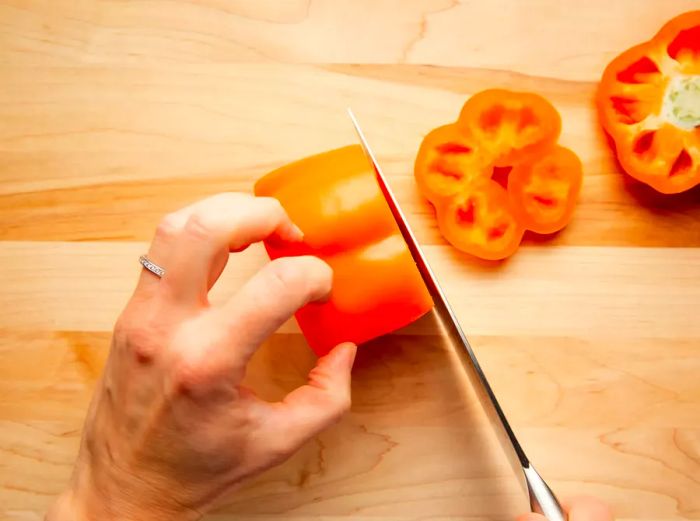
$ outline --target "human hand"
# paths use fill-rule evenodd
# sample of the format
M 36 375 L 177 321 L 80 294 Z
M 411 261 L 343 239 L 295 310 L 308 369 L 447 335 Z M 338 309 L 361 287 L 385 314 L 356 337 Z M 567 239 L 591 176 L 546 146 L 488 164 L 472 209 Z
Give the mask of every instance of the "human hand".
M 613 516 L 608 506 L 596 499 L 590 497 L 580 496 L 563 501 L 562 505 L 567 515 L 567 521 L 613 521 Z M 545 517 L 539 514 L 532 513 L 528 513 L 517 518 L 517 521 L 546 521 Z
M 47 521 L 80 520 L 196 520 L 245 478 L 285 460 L 306 441 L 337 420 L 350 407 L 350 373 L 356 350 L 354 344 L 341 344 L 319 361 L 309 376 L 309 383 L 295 390 L 278 403 L 263 402 L 241 384 L 248 361 L 259 345 L 299 308 L 308 302 L 325 298 L 331 289 L 332 269 L 315 257 L 282 258 L 266 264 L 223 306 L 212 306 L 206 297 L 226 265 L 230 251 L 238 251 L 262 239 L 297 241 L 303 236 L 275 199 L 228 193 L 211 197 L 165 217 L 158 227 L 147 257 L 167 270 L 161 279 L 144 269 L 134 293 L 115 326 L 109 358 L 87 415 L 81 448 L 69 490 L 59 498 L 47 515 Z

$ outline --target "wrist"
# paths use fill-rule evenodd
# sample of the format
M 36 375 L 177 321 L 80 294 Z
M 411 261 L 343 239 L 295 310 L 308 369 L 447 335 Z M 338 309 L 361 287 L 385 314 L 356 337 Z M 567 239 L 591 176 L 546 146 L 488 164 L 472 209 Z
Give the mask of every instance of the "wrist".
M 175 514 L 123 505 L 116 508 L 107 501 L 99 502 L 91 499 L 87 500 L 77 497 L 73 490 L 69 490 L 59 495 L 46 514 L 45 521 L 140 521 L 144 520 L 155 521 L 190 521 L 194 517 Z
M 86 521 L 86 519 L 79 510 L 80 510 L 75 503 L 71 491 L 66 491 L 59 496 L 51 505 L 45 517 L 45 521 Z
M 169 508 L 163 494 L 153 493 L 148 493 L 149 487 L 143 486 L 140 494 L 125 492 L 126 487 L 122 488 L 118 483 L 111 483 L 106 486 L 100 486 L 97 481 L 83 475 L 75 476 L 70 488 L 60 495 L 53 504 L 47 513 L 45 521 L 197 521 L 202 516 L 198 513 L 190 509 L 180 508 Z

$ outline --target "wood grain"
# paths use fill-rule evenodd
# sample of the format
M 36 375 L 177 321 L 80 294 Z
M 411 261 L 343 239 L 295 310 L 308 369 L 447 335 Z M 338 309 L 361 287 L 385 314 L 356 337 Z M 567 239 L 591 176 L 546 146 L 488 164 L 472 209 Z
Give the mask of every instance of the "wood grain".
M 484 265 L 445 246 L 426 246 L 425 252 L 439 277 L 448 281 L 444 287 L 466 330 L 477 335 L 572 335 L 576 337 L 627 337 L 700 339 L 700 323 L 691 311 L 700 300 L 700 287 L 697 282 L 700 269 L 700 248 L 656 248 L 524 247 L 515 256 L 501 266 Z M 0 261 L 4 267 L 0 280 L 4 291 L 0 295 L 0 328 L 109 331 L 132 291 L 138 270 L 138 257 L 147 247 L 146 243 L 122 242 L 6 242 L 0 243 Z M 230 262 L 235 268 L 226 270 L 211 294 L 211 302 L 221 304 L 267 260 L 262 248 L 256 246 L 233 256 Z M 292 321 L 283 327 L 283 332 L 299 332 Z M 433 334 L 433 330 L 414 327 L 418 334 Z
M 598 125 L 592 101 L 603 66 L 618 52 L 651 36 L 665 19 L 698 5 L 693 0 L 596 0 L 576 3 L 547 0 L 473 2 L 452 0 L 156 0 L 152 1 L 0 0 L 0 520 L 39 520 L 50 501 L 65 486 L 78 445 L 84 413 L 108 351 L 111 327 L 134 286 L 138 263 L 160 215 L 207 195 L 228 190 L 250 191 L 255 178 L 288 161 L 356 140 L 343 110 L 350 104 L 358 115 L 501 400 L 532 460 L 561 496 L 591 493 L 611 502 L 620 519 L 700 519 L 700 322 L 700 190 L 663 198 L 623 175 Z M 454 355 L 431 316 L 362 348 L 354 373 L 352 413 L 285 463 L 248 484 L 210 520 L 506 520 L 527 509 L 526 499 Z M 481 263 L 455 252 L 438 234 L 431 208 L 417 193 L 411 176 L 414 153 L 427 130 L 455 118 L 466 97 L 480 89 L 497 86 L 546 94 L 563 116 L 562 142 L 580 154 L 586 174 L 575 221 L 561 234 L 544 239 L 529 236 L 516 256 L 502 264 Z M 260 348 L 249 370 L 250 385 L 273 400 L 302 382 L 313 358 L 292 320 Z M 259 247 L 235 256 L 211 297 L 221 303 L 267 260 Z

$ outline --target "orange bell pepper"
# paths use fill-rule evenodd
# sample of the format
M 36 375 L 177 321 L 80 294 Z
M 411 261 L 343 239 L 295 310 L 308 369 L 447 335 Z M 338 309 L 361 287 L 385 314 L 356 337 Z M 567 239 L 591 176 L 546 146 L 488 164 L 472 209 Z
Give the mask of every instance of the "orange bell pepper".
M 448 200 L 461 191 L 476 179 L 490 177 L 492 169 L 491 155 L 486 150 L 482 150 L 478 141 L 461 132 L 454 123 L 433 129 L 424 139 L 417 155 L 415 166 L 415 176 L 419 189 L 428 200 L 435 204 Z
M 581 185 L 582 175 L 581 163 L 572 151 L 555 145 L 561 130 L 561 120 L 557 111 L 547 100 L 535 94 L 492 89 L 475 94 L 465 104 L 456 123 L 436 128 L 425 137 L 417 154 L 414 171 L 419 190 L 435 207 L 440 231 L 447 240 L 458 249 L 487 260 L 499 260 L 511 255 L 517 250 L 526 229 L 541 233 L 550 233 L 560 230 L 570 222 Z M 507 191 L 492 178 L 496 169 L 510 170 L 507 181 Z
M 255 186 L 255 195 L 275 197 L 280 201 L 291 218 L 304 232 L 302 244 L 280 244 L 276 241 L 264 243 L 270 258 L 294 255 L 315 255 L 327 262 L 333 270 L 333 287 L 329 298 L 326 302 L 309 304 L 296 312 L 296 319 L 309 344 L 318 355 L 323 355 L 340 342 L 347 341 L 362 343 L 395 330 L 414 321 L 432 308 L 433 303 L 376 181 L 375 174 L 358 145 L 334 150 L 297 161 L 272 172 L 260 179 Z
M 597 103 L 602 125 L 614 142 L 619 162 L 627 173 L 662 193 L 679 193 L 700 184 L 700 11 L 693 11 L 681 15 L 671 20 L 649 41 L 633 47 L 616 57 L 604 71 L 597 94 Z
M 576 196 L 579 192 L 582 180 L 582 164 L 578 157 L 570 150 L 564 147 L 556 146 L 532 162 L 523 163 L 515 166 L 508 179 L 508 192 L 513 210 L 524 227 L 537 233 L 548 234 L 558 231 L 570 222 L 576 203 Z
M 499 89 L 490 89 L 479 92 L 468 99 L 461 112 L 457 124 L 463 133 L 473 136 L 490 154 L 494 158 L 495 166 L 501 167 L 509 166 L 535 156 L 555 143 L 561 131 L 561 119 L 555 108 L 545 99 L 535 93 L 517 92 Z
M 506 190 L 494 180 L 489 179 L 471 185 L 447 202 L 436 207 L 439 228 L 444 237 L 458 249 L 486 260 L 497 260 L 505 258 L 513 254 L 520 244 L 524 229 L 510 206 Z

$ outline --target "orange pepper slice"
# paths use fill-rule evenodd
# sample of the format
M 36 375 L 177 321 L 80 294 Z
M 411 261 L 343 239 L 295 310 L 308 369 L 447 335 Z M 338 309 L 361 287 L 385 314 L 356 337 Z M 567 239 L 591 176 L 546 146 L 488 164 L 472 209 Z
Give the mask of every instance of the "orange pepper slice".
M 499 89 L 489 89 L 471 96 L 462 109 L 457 124 L 463 132 L 472 136 L 484 147 L 495 160 L 495 166 L 509 166 L 533 156 L 550 147 L 558 138 L 561 128 L 561 119 L 555 108 L 545 99 L 535 93 L 517 92 Z
M 532 162 L 525 163 L 515 166 L 508 179 L 508 193 L 513 210 L 525 228 L 541 234 L 550 234 L 562 229 L 571 221 L 582 181 L 582 164 L 578 157 L 570 150 L 560 146 L 556 146 Z
M 461 132 L 454 123 L 433 129 L 424 139 L 417 154 L 414 170 L 416 180 L 420 190 L 429 201 L 436 203 L 449 199 L 476 179 L 490 177 L 492 169 L 490 157 L 477 141 Z
M 693 11 L 681 15 L 671 20 L 649 41 L 635 46 L 616 57 L 605 69 L 597 92 L 597 104 L 602 126 L 614 142 L 619 162 L 629 175 L 663 193 L 680 193 L 700 184 L 700 11 Z
M 452 198 L 448 202 L 437 207 L 437 215 L 440 231 L 447 240 L 458 249 L 486 260 L 501 260 L 513 254 L 520 244 L 524 231 L 511 206 L 506 190 L 495 181 L 489 179 L 472 185 Z
M 414 170 L 419 191 L 435 206 L 439 228 L 445 239 L 458 249 L 483 259 L 500 260 L 512 255 L 518 248 L 525 230 L 548 234 L 560 230 L 570 222 L 582 181 L 582 164 L 571 150 L 555 145 L 561 130 L 561 120 L 557 110 L 546 100 L 537 94 L 491 89 L 473 95 L 464 105 L 456 123 L 438 127 L 425 136 L 417 155 Z M 508 172 L 507 190 L 493 179 L 495 171 L 503 169 Z

